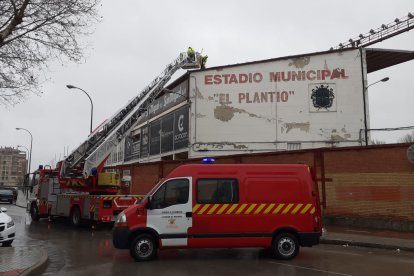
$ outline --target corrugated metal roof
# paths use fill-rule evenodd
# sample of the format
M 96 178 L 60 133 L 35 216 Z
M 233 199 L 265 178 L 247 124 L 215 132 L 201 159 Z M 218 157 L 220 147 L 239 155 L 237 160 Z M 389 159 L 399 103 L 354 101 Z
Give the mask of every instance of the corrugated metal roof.
M 414 59 L 414 51 L 387 49 L 369 48 L 365 48 L 366 52 L 367 62 L 367 73 L 369 73 L 411 60 Z M 283 60 L 302 57 L 333 53 L 354 50 L 358 48 L 346 48 L 348 49 L 343 49 L 326 51 L 309 53 L 305 54 L 295 55 L 288 56 L 256 61 L 240 63 L 213 67 L 207 68 L 204 70 L 219 70 L 225 68 L 261 63 L 271 62 L 279 60 Z M 202 71 L 200 70 L 193 70 L 192 72 Z
M 348 49 L 334 50 L 330 50 L 318 52 L 294 55 L 287 56 L 261 60 L 233 64 L 218 66 L 212 67 L 208 67 L 205 69 L 195 70 L 189 71 L 192 72 L 204 71 L 213 70 L 220 70 L 224 68 L 227 68 L 239 66 L 254 64 L 271 62 L 280 60 L 284 60 L 298 58 L 317 55 L 333 53 L 338 52 L 342 52 L 346 51 L 355 50 L 355 48 L 346 48 Z
M 395 65 L 414 59 L 414 51 L 388 49 L 366 48 L 367 69 L 367 73 L 369 73 Z

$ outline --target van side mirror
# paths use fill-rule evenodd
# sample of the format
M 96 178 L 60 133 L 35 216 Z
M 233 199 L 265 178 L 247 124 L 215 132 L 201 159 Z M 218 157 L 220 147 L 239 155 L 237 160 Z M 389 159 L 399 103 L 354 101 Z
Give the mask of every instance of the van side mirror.
M 150 210 L 152 209 L 151 204 L 152 200 L 152 196 L 151 195 L 147 197 L 147 200 L 145 206 L 146 209 Z

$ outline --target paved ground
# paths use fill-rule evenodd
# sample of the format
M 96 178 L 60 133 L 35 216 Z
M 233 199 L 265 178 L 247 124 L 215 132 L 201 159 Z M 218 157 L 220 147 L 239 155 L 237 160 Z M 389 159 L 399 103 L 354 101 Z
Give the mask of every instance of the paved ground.
M 47 260 L 47 255 L 46 251 L 42 248 L 36 247 L 5 247 L 1 248 L 0 261 L 0 275 L 4 276 L 25 275 L 34 274 L 38 269 L 40 270 Z
M 341 246 L 358 246 L 378 248 L 400 251 L 409 251 L 414 252 L 414 233 L 407 233 L 394 231 L 390 231 L 367 229 L 360 229 L 335 226 L 326 226 L 324 234 L 320 243 L 343 245 Z M 40 273 L 44 267 L 48 258 L 46 250 L 38 246 L 18 246 L 12 245 L 12 247 L 4 247 L 0 248 L 0 276 L 29 275 L 35 275 Z M 26 208 L 26 200 L 23 194 L 20 192 L 18 201 L 16 205 L 22 208 Z M 8 207 L 8 204 L 3 207 Z

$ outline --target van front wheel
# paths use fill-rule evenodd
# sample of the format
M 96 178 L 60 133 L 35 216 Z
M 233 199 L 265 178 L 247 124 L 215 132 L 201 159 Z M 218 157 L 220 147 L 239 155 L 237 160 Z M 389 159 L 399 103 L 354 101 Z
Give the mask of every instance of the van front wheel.
M 147 261 L 152 259 L 156 257 L 157 252 L 157 248 L 154 239 L 151 235 L 145 234 L 141 234 L 136 237 L 132 243 L 130 249 L 130 253 L 131 255 L 137 262 L 142 261 Z
M 278 235 L 273 239 L 272 250 L 272 251 L 275 257 L 279 259 L 288 260 L 293 259 L 299 252 L 299 246 L 297 238 L 292 234 L 288 233 L 282 233 Z

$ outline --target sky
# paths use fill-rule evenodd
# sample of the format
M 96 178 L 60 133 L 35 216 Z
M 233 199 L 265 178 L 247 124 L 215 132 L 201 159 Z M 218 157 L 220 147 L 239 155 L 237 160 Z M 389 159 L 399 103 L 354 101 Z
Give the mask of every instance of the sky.
M 185 0 L 167 1 L 118 0 L 114 1 L 103 1 L 100 11 L 102 21 L 95 25 L 95 33 L 81 40 L 91 46 L 86 51 L 86 60 L 80 64 L 51 62 L 47 76 L 50 80 L 43 85 L 43 92 L 41 96 L 30 95 L 23 103 L 10 107 L 0 106 L 0 146 L 14 147 L 21 145 L 30 148 L 30 135 L 26 132 L 15 128 L 25 128 L 33 134 L 32 162 L 31 170 L 36 169 L 39 164 L 53 164 L 82 143 L 88 137 L 90 125 L 90 102 L 86 95 L 78 90 L 65 88 L 68 83 L 88 91 L 94 103 L 93 124 L 94 128 L 110 117 L 154 79 L 174 59 L 189 46 L 208 55 L 207 67 L 217 66 L 324 51 L 370 30 L 406 16 L 409 12 L 414 13 L 413 0 L 387 0 L 347 1 L 317 0 L 313 1 L 231 0 L 189 1 Z M 370 128 L 388 128 L 414 125 L 414 60 L 368 74 L 368 84 L 389 76 L 390 81 L 370 86 L 369 91 Z M 414 30 L 405 33 L 371 46 L 377 48 L 407 50 L 414 50 Z M 408 132 L 397 131 L 390 134 L 373 133 L 372 138 L 392 143 Z M 178 77 L 185 72 L 180 71 L 173 76 Z

